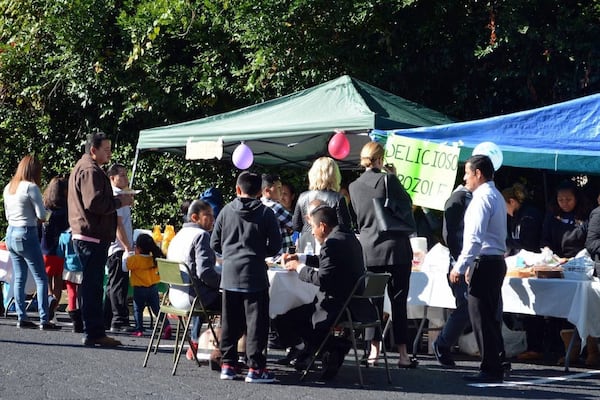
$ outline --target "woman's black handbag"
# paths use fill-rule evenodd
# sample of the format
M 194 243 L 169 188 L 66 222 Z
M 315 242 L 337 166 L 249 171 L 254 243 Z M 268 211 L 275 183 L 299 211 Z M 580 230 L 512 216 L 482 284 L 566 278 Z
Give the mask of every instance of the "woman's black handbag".
M 384 178 L 385 194 L 385 198 L 372 198 L 374 210 L 379 232 L 386 232 L 411 233 L 416 231 L 416 228 L 411 208 L 401 205 L 396 199 L 390 198 L 388 193 L 387 174 Z

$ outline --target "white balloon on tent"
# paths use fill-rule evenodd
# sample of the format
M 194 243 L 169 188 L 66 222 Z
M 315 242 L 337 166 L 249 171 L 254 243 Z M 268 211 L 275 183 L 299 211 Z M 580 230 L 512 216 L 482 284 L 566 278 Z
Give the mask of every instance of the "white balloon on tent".
M 473 150 L 472 155 L 484 155 L 488 156 L 491 160 L 495 171 L 496 171 L 501 167 L 503 160 L 503 155 L 501 150 L 495 143 L 491 142 L 482 142 L 476 146 Z

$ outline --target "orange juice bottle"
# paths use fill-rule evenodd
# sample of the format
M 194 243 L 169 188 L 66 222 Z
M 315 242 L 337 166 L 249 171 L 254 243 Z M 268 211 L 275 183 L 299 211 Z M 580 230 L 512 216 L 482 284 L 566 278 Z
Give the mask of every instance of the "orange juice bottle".
M 152 237 L 155 242 L 158 246 L 160 246 L 163 239 L 163 234 L 161 233 L 161 229 L 160 225 L 155 225 L 153 228 Z
M 161 248 L 162 252 L 166 255 L 170 242 L 175 235 L 174 227 L 171 225 L 166 225 L 164 230 L 162 243 Z

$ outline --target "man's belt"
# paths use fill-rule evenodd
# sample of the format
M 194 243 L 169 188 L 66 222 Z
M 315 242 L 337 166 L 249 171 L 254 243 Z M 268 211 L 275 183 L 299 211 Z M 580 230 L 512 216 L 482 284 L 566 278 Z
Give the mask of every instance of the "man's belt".
M 479 260 L 486 261 L 499 261 L 504 260 L 504 256 L 502 255 L 479 255 L 481 256 L 477 257 Z

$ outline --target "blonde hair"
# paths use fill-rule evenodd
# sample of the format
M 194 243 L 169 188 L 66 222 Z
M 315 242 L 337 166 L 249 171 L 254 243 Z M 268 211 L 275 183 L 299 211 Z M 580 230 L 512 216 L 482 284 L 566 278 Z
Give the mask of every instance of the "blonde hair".
M 26 181 L 34 183 L 39 187 L 41 183 L 41 177 L 42 167 L 40 162 L 32 155 L 25 155 L 19 163 L 15 173 L 12 178 L 9 185 L 9 193 L 12 194 L 16 193 L 17 187 L 21 181 Z
M 515 183 L 512 187 L 505 188 L 501 193 L 507 203 L 511 198 L 515 200 L 520 204 L 527 200 L 529 196 L 525 186 L 519 183 Z
M 341 175 L 338 164 L 330 157 L 321 157 L 315 160 L 308 173 L 309 183 L 309 190 L 328 190 L 339 191 L 341 183 Z
M 385 152 L 384 148 L 379 143 L 375 142 L 368 142 L 362 147 L 360 155 L 360 165 L 366 168 L 372 168 L 374 161 L 384 157 Z

